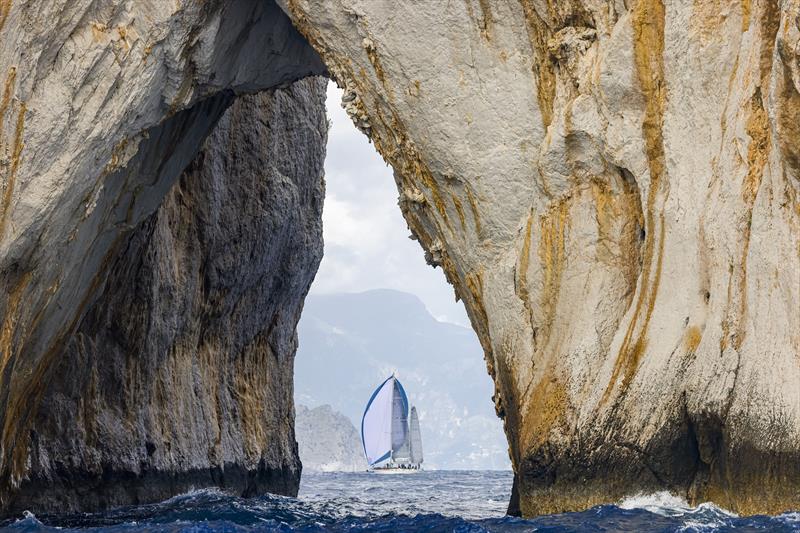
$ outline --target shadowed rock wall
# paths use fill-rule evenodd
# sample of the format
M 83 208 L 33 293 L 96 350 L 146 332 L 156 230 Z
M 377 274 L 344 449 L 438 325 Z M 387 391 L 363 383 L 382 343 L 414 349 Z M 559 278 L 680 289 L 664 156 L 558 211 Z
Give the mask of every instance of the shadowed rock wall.
M 297 82 L 289 87 L 236 99 L 156 212 L 141 223 L 122 242 L 110 263 L 108 280 L 56 362 L 32 426 L 27 476 L 8 503 L 9 510 L 81 510 L 164 499 L 193 487 L 216 486 L 246 496 L 270 492 L 295 495 L 301 471 L 293 425 L 293 359 L 297 344 L 295 329 L 303 302 L 322 255 L 321 211 L 324 196 L 323 165 L 327 128 L 324 106 L 326 80 L 317 78 Z
M 325 72 L 321 61 L 274 2 L 245 0 L 193 2 L 82 0 L 36 2 L 14 0 L 0 3 L 0 374 L 0 503 L 3 510 L 87 508 L 161 498 L 197 485 L 222 484 L 241 493 L 296 490 L 298 468 L 292 433 L 291 380 L 294 326 L 302 297 L 319 259 L 318 216 L 324 128 L 319 127 L 323 111 L 320 86 L 302 86 L 261 110 L 253 102 L 230 118 L 217 146 L 206 147 L 207 164 L 199 160 L 156 218 L 151 218 L 235 96 L 285 85 L 306 76 Z

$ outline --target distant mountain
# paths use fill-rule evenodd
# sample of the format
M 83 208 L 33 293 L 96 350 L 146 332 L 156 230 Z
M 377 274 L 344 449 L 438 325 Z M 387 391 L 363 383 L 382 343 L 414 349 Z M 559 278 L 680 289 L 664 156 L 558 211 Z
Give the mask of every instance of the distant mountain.
M 363 454 L 361 441 L 359 433 L 348 417 L 332 409 L 330 405 L 324 405 L 311 409 L 302 405 L 296 405 L 295 428 L 300 457 L 304 470 L 321 471 L 363 471 L 368 467 Z
M 493 385 L 486 371 L 482 350 L 473 331 L 461 326 L 436 320 L 416 296 L 398 291 L 381 289 L 358 293 L 311 295 L 307 298 L 299 326 L 299 347 L 295 362 L 295 395 L 298 403 L 312 406 L 326 404 L 345 414 L 358 429 L 365 405 L 374 389 L 394 371 L 405 387 L 410 401 L 419 411 L 426 468 L 467 469 L 509 469 L 507 446 L 501 422 L 496 416 L 491 398 Z

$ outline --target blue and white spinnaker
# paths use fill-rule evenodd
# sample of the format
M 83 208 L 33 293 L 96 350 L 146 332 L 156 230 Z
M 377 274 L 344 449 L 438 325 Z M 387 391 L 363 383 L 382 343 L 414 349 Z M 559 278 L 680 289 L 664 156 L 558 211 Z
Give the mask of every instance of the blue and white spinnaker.
M 370 467 L 385 460 L 390 460 L 394 464 L 412 463 L 411 445 L 412 441 L 409 428 L 409 404 L 404 388 L 393 374 L 381 384 L 373 393 L 365 409 L 361 425 L 362 441 L 366 457 Z

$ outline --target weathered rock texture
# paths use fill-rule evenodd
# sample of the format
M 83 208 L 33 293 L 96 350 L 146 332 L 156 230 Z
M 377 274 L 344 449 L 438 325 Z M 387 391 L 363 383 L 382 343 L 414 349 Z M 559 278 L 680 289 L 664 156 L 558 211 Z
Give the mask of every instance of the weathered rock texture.
M 504 420 L 517 479 L 511 509 L 527 515 L 583 508 L 633 492 L 668 489 L 695 501 L 710 500 L 739 512 L 775 512 L 800 507 L 800 119 L 800 2 L 751 0 L 513 1 L 465 0 L 442 2 L 350 0 L 279 0 L 346 90 L 345 103 L 358 125 L 395 169 L 402 210 L 433 265 L 441 265 L 466 305 L 496 384 L 495 407 Z
M 229 108 L 156 213 L 140 223 L 124 241 L 112 260 L 104 289 L 90 306 L 75 333 L 55 359 L 54 374 L 46 386 L 31 429 L 26 476 L 8 504 L 11 511 L 92 509 L 164 498 L 197 486 L 217 486 L 247 496 L 269 492 L 296 495 L 301 469 L 293 428 L 292 373 L 297 340 L 295 331 L 303 300 L 322 257 L 321 215 L 324 192 L 322 173 L 327 127 L 324 108 L 325 80 L 312 79 L 295 83 L 289 89 L 241 97 Z
M 516 478 L 512 510 L 530 514 L 581 508 L 641 490 L 670 489 L 696 501 L 710 499 L 739 512 L 771 512 L 800 507 L 800 151 L 799 1 L 795 0 L 588 0 L 546 1 L 278 0 L 347 91 L 345 105 L 395 170 L 403 212 L 432 264 L 441 265 L 467 307 L 496 384 L 495 406 L 505 421 Z M 0 302 L 0 473 L 3 501 L 30 480 L 36 426 L 61 359 L 103 328 L 94 303 L 129 233 L 153 212 L 227 104 L 230 92 L 254 91 L 324 71 L 319 59 L 270 0 L 184 2 L 97 0 L 0 1 L 0 74 L 4 80 L 0 111 L 0 284 L 5 290 Z
M 279 86 L 324 69 L 316 53 L 303 40 L 280 9 L 272 2 L 69 1 L 59 2 L 0 2 L 0 76 L 4 81 L 0 112 L 0 284 L 4 288 L 0 303 L 0 500 L 2 511 L 84 509 L 163 498 L 193 486 L 220 485 L 243 494 L 296 491 L 300 467 L 293 433 L 292 374 L 296 320 L 321 254 L 322 165 L 326 135 L 323 82 L 305 82 L 274 94 L 238 100 L 176 187 L 171 188 L 237 93 Z

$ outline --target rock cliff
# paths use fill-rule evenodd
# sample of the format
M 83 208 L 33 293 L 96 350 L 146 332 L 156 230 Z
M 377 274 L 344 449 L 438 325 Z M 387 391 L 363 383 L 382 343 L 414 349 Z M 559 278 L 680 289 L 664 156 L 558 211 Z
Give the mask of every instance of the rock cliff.
M 304 296 L 321 258 L 322 167 L 326 134 L 323 81 L 307 81 L 267 94 L 236 99 L 236 93 L 277 86 L 322 69 L 319 60 L 275 4 L 243 2 L 177 6 L 160 2 L 80 2 L 2 3 L 0 63 L 6 85 L 0 111 L 3 197 L 0 248 L 1 387 L 0 494 L 3 511 L 88 509 L 161 499 L 196 486 L 220 485 L 239 494 L 296 493 L 300 470 L 293 430 L 292 376 L 296 325 Z
M 279 0 L 347 93 L 343 99 L 354 120 L 394 168 L 403 212 L 432 265 L 440 265 L 464 302 L 484 348 L 488 369 L 496 383 L 496 411 L 504 418 L 516 479 L 511 511 L 529 515 L 583 508 L 639 491 L 670 489 L 694 502 L 710 500 L 738 512 L 776 512 L 800 507 L 800 136 L 800 1 L 547 0 L 418 2 Z
M 200 229 L 186 226 L 171 251 L 136 237 L 147 219 L 153 233 L 179 211 L 181 197 L 166 194 L 236 94 L 266 89 L 326 71 L 346 88 L 345 103 L 354 120 L 395 169 L 401 208 L 430 263 L 442 267 L 468 310 L 496 385 L 495 406 L 504 421 L 516 475 L 511 511 L 528 515 L 581 508 L 632 492 L 666 489 L 742 512 L 773 512 L 800 507 L 800 151 L 800 3 L 796 0 L 574 0 L 460 1 L 278 0 L 301 34 L 273 1 L 9 0 L 0 3 L 0 179 L 0 482 L 4 510 L 30 501 L 55 505 L 54 494 L 37 496 L 38 476 L 61 472 L 72 489 L 61 506 L 136 501 L 125 476 L 150 469 L 164 480 L 147 498 L 181 490 L 194 468 L 209 471 L 232 459 L 234 472 L 292 471 L 290 404 L 278 402 L 276 427 L 259 417 L 256 379 L 288 387 L 273 394 L 290 403 L 292 386 L 285 377 L 253 375 L 258 357 L 291 357 L 291 321 L 299 303 L 259 309 L 253 323 L 280 317 L 255 340 L 245 326 L 213 336 L 222 322 L 238 320 L 237 302 L 284 264 L 278 257 L 259 249 L 263 278 L 249 278 L 242 257 L 214 256 L 221 278 L 201 268 L 203 251 L 183 255 L 195 238 L 213 248 L 223 241 L 245 254 L 247 245 L 220 226 L 206 242 Z M 110 501 L 83 497 L 110 452 L 126 475 L 98 474 Z M 120 363 L 146 388 L 108 397 Z M 301 297 L 314 260 L 301 261 L 310 270 L 280 281 L 277 291 Z M 217 424 L 228 416 L 251 439 L 237 451 Z M 256 468 L 273 428 L 285 455 Z M 177 275 L 196 276 L 199 297 L 168 290 Z M 195 396 L 177 368 L 198 379 L 204 394 L 226 382 L 214 401 Z M 174 416 L 176 405 L 215 407 L 195 422 Z M 201 453 L 192 432 L 204 426 L 212 446 Z M 96 428 L 118 437 L 96 453 Z M 207 352 L 217 342 L 224 365 L 201 361 Z M 135 314 L 145 291 L 151 291 L 147 317 Z M 133 358 L 145 344 L 171 351 Z M 130 440 L 113 428 L 125 421 L 135 431 Z M 200 312 L 186 325 L 178 305 Z M 140 274 L 143 290 L 121 298 Z M 164 321 L 163 336 L 148 337 Z M 91 398 L 111 398 L 100 407 Z
M 296 408 L 295 429 L 300 458 L 304 471 L 312 471 L 333 472 L 337 471 L 360 472 L 367 470 L 360 434 L 351 421 L 343 414 L 334 410 L 329 404 L 311 408 L 298 404 Z
M 99 509 L 117 505 L 163 499 L 194 487 L 214 485 L 246 496 L 268 492 L 296 495 L 301 470 L 293 427 L 293 360 L 298 341 L 295 330 L 305 296 L 322 256 L 323 159 L 327 132 L 324 104 L 326 80 L 308 79 L 279 90 L 238 98 L 221 118 L 199 152 L 167 194 L 158 210 L 133 229 L 110 260 L 107 280 L 64 347 L 54 355 L 53 372 L 45 384 L 31 425 L 25 476 L 7 504 L 11 511 Z

